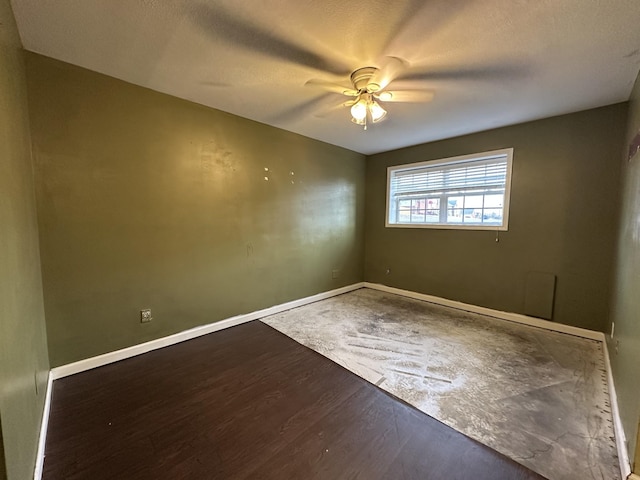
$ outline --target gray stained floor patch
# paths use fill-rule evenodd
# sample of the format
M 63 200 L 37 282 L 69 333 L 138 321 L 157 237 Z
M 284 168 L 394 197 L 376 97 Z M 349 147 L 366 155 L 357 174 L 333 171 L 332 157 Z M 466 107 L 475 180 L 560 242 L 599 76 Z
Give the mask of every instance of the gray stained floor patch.
M 620 480 L 620 474 L 614 435 L 602 346 L 599 342 L 497 319 L 370 289 L 362 289 L 264 318 L 262 321 L 459 431 L 493 448 L 552 480 Z

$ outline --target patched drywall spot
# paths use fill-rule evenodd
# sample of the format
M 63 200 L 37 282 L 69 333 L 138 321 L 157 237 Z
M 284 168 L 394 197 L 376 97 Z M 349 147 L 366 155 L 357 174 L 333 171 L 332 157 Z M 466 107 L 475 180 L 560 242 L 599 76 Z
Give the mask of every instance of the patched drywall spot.
M 200 166 L 202 179 L 205 181 L 212 181 L 221 176 L 225 177 L 233 174 L 236 170 L 236 165 L 233 159 L 232 152 L 221 147 L 212 141 L 203 145 L 200 152 Z

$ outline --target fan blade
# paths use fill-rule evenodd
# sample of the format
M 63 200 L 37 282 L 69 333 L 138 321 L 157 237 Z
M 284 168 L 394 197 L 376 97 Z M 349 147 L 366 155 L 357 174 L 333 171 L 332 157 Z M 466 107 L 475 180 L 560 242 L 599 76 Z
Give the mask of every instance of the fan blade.
M 430 90 L 396 90 L 392 91 L 384 91 L 374 97 L 383 102 L 430 102 L 434 97 L 434 92 Z
M 203 29 L 206 33 L 215 37 L 216 41 L 225 41 L 232 44 L 241 46 L 249 50 L 274 58 L 339 75 L 346 75 L 350 69 L 344 65 L 338 65 L 333 61 L 300 45 L 295 44 L 271 31 L 265 29 L 259 25 L 246 22 L 213 2 L 207 2 L 199 5 L 189 12 L 193 22 Z
M 328 102 L 330 98 L 336 99 L 331 94 L 327 92 L 314 97 L 302 103 L 293 106 L 269 118 L 268 120 L 278 124 L 282 123 L 286 123 L 297 120 L 301 117 L 307 116 L 311 114 L 311 112 L 315 111 L 324 104 Z
M 377 58 L 383 54 L 392 52 L 409 43 L 403 38 L 405 33 L 418 26 L 420 30 L 421 41 L 425 41 L 450 23 L 450 18 L 460 15 L 466 3 L 470 3 L 474 0 L 452 0 L 433 2 L 422 0 L 404 0 L 393 2 L 369 2 L 365 8 L 359 8 L 353 19 L 354 28 L 359 32 L 357 36 L 367 39 L 358 45 L 359 49 L 357 53 L 360 58 Z M 371 26 L 375 26 L 375 32 L 371 32 Z
M 339 110 L 344 110 L 348 112 L 347 108 L 352 106 L 355 102 L 355 100 L 349 100 L 349 101 L 338 104 L 328 108 L 326 108 L 319 112 L 314 115 L 314 116 L 319 118 L 323 118 Z
M 202 81 L 198 84 L 209 87 L 222 88 L 227 88 L 233 86 L 227 83 L 211 81 Z
M 497 64 L 478 67 L 448 68 L 447 67 L 441 68 L 436 67 L 430 68 L 424 66 L 422 70 L 412 71 L 408 71 L 396 77 L 400 81 L 449 80 L 490 80 L 501 79 L 506 77 L 513 78 L 515 77 L 520 78 L 527 74 L 527 69 L 524 65 L 510 64 Z
M 345 95 L 350 96 L 357 96 L 358 92 L 352 88 L 343 86 L 342 85 L 331 82 L 318 79 L 311 79 L 305 83 L 305 86 L 318 87 L 328 91 Z
M 378 91 L 382 90 L 402 72 L 409 67 L 409 63 L 406 61 L 398 57 L 388 56 L 383 64 L 370 79 L 368 85 L 370 91 Z

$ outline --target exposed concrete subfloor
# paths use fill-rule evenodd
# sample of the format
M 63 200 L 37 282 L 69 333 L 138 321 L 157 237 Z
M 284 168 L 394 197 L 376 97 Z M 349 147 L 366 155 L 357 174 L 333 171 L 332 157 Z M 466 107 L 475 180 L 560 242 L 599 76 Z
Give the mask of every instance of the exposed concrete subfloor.
M 370 289 L 361 289 L 356 291 L 264 318 L 264 322 L 459 431 L 495 449 L 552 480 L 620 480 L 620 475 L 614 436 L 602 347 L 599 342 L 475 314 Z

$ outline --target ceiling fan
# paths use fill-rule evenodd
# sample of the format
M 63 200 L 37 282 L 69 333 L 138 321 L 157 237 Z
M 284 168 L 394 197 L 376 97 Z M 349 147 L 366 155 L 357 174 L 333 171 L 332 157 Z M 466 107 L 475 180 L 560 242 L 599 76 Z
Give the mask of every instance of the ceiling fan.
M 350 74 L 351 88 L 336 83 L 315 79 L 310 80 L 304 85 L 319 87 L 331 92 L 337 93 L 354 98 L 341 104 L 337 107 L 350 107 L 351 121 L 356 124 L 363 126 L 366 131 L 368 123 L 377 123 L 385 119 L 388 111 L 380 104 L 387 102 L 426 102 L 432 100 L 434 93 L 429 90 L 402 90 L 394 91 L 386 90 L 387 86 L 395 79 L 398 74 L 408 66 L 407 62 L 397 57 L 387 57 L 388 59 L 384 66 L 380 68 L 369 66 L 356 69 Z
M 423 82 L 452 82 L 489 80 L 526 74 L 526 67 L 520 62 L 501 62 L 496 64 L 468 65 L 461 67 L 457 65 L 411 65 L 406 60 L 388 55 L 378 67 L 371 65 L 356 69 L 349 75 L 349 86 L 320 79 L 308 80 L 305 85 L 322 88 L 326 93 L 337 93 L 346 96 L 350 99 L 315 116 L 321 116 L 337 109 L 350 108 L 353 122 L 366 128 L 368 124 L 380 122 L 387 117 L 384 104 L 390 102 L 427 102 L 433 100 L 434 92 L 426 89 L 408 90 L 402 88 L 386 89 L 391 82 L 397 80 L 403 82 L 403 87 Z M 294 42 L 282 34 L 282 30 L 262 24 L 259 19 L 245 20 L 230 7 L 225 7 L 224 2 L 202 2 L 189 11 L 189 18 L 216 42 L 226 42 L 276 61 L 324 72 L 328 75 L 345 75 L 353 58 L 334 54 L 329 56 L 302 42 Z M 397 13 L 395 21 L 385 21 L 387 32 L 378 32 L 379 48 L 369 54 L 366 58 L 379 58 L 381 54 L 416 13 L 430 3 L 423 0 L 404 0 L 403 5 L 389 11 Z M 317 108 L 327 98 L 323 95 L 295 105 L 277 116 L 280 122 L 299 116 Z M 448 14 L 456 14 L 457 8 L 431 17 L 436 23 L 444 21 Z

